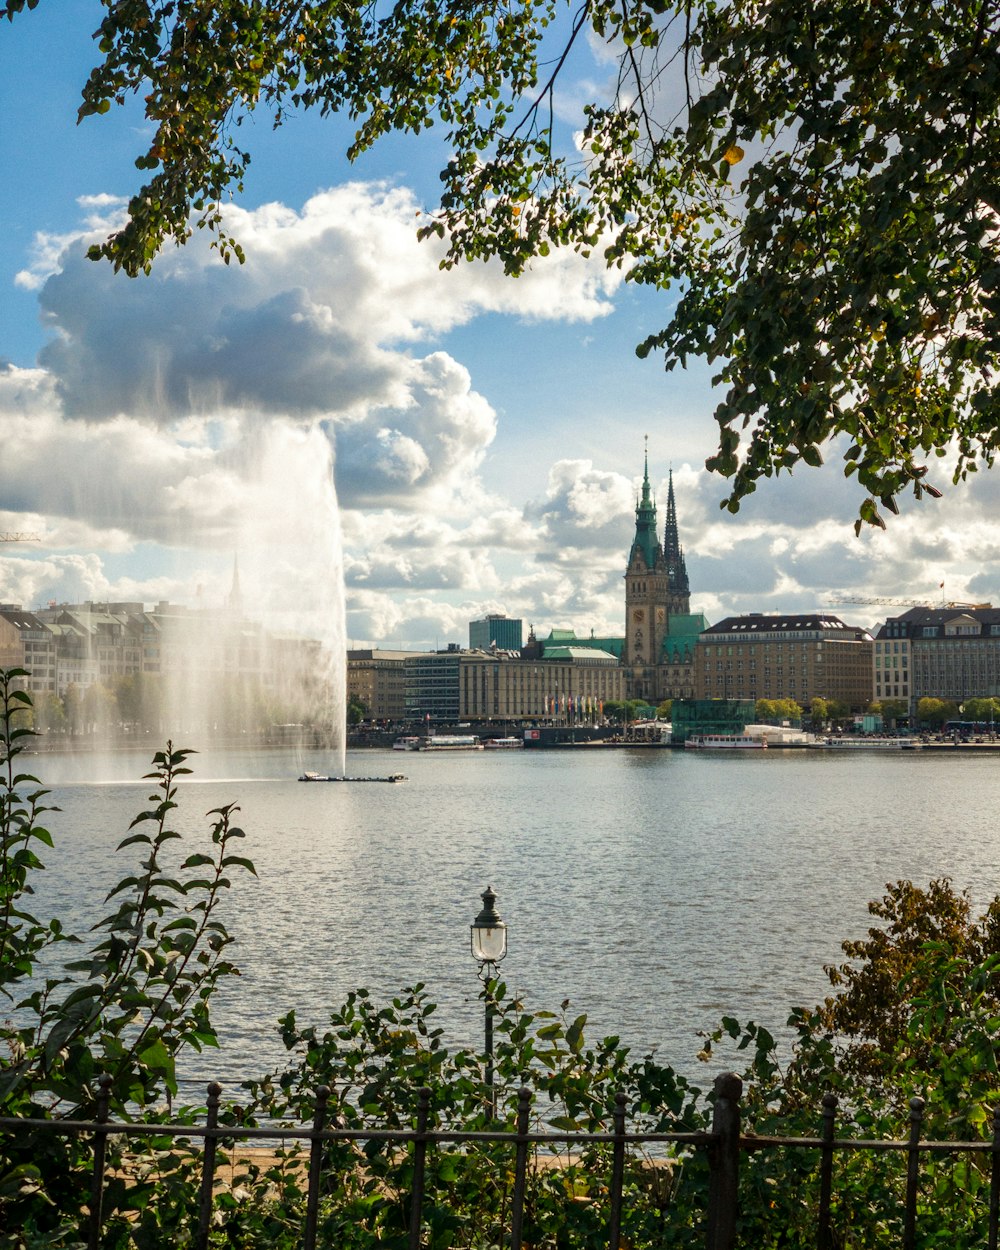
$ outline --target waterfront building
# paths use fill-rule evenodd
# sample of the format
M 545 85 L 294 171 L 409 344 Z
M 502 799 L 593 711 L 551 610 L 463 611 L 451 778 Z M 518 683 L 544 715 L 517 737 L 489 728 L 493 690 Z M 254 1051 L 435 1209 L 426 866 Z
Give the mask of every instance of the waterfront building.
M 920 699 L 926 697 L 962 702 L 972 697 L 1000 697 L 1000 611 L 989 604 L 954 604 L 938 607 L 914 607 L 897 617 L 887 619 L 875 634 L 873 669 L 876 698 L 907 698 L 912 716 Z
M 57 653 L 56 693 L 63 697 L 70 687 L 86 688 L 97 683 L 109 688 L 118 680 L 135 674 L 141 668 L 143 604 L 133 602 L 66 605 L 39 611 L 39 619 L 52 627 Z
M 752 614 L 727 618 L 704 632 L 696 645 L 695 680 L 697 698 L 793 699 L 806 708 L 815 697 L 843 702 L 853 710 L 864 710 L 873 698 L 873 642 L 866 630 L 844 624 L 839 618 L 821 614 L 777 615 Z
M 504 650 L 520 650 L 523 643 L 523 620 L 519 618 L 509 618 L 503 614 L 488 614 L 485 619 L 469 622 L 469 649 L 487 651 L 494 647 Z
M 905 700 L 910 713 L 916 705 L 912 700 L 911 667 L 911 645 L 907 629 L 894 622 L 888 622 L 876 631 L 873 646 L 873 690 L 875 700 Z
M 29 675 L 22 680 L 21 687 L 33 695 L 49 692 L 55 694 L 57 687 L 57 661 L 56 640 L 53 634 L 36 614 L 24 610 L 20 605 L 12 604 L 0 606 L 0 668 L 25 668 Z
M 626 627 L 622 658 L 626 671 L 627 697 L 641 699 L 654 706 L 668 698 L 692 698 L 695 692 L 695 651 L 698 638 L 708 624 L 705 616 L 691 613 L 689 580 L 679 533 L 671 471 L 668 477 L 668 491 L 663 543 L 659 540 L 656 505 L 650 489 L 647 453 L 641 495 L 636 505 L 635 532 L 625 571 L 625 599 Z
M 708 627 L 708 620 L 702 613 L 670 615 L 668 619 L 668 632 L 662 646 L 661 659 L 656 676 L 658 703 L 665 699 L 694 699 L 696 689 L 695 663 L 698 640 Z
M 463 650 L 453 644 L 445 651 L 416 655 L 405 659 L 407 720 L 446 724 L 533 720 L 559 724 L 588 722 L 600 717 L 605 702 L 624 698 L 624 673 L 615 656 L 593 648 L 569 646 L 551 648 L 542 658 L 524 659 L 518 652 Z
M 399 722 L 406 718 L 406 675 L 404 661 L 419 653 L 408 651 L 372 649 L 352 649 L 347 651 L 347 695 L 356 697 L 368 710 L 368 720 Z
M 702 700 L 690 699 L 678 699 L 674 701 L 671 713 L 671 739 L 674 744 L 684 744 L 692 734 L 706 734 L 732 736 L 743 735 L 747 725 L 755 721 L 755 700 L 736 698 L 729 699 L 715 698 Z
M 196 732 L 219 724 L 260 723 L 272 706 L 285 716 L 308 717 L 327 704 L 327 669 L 320 642 L 296 635 L 268 633 L 261 625 L 237 615 L 233 594 L 226 609 L 192 609 L 162 601 L 148 610 L 139 602 L 54 604 L 33 614 L 37 636 L 16 663 L 33 671 L 28 690 L 49 690 L 60 699 L 75 698 L 98 686 L 111 695 L 130 690 L 132 706 L 143 705 L 143 718 L 172 732 Z M 8 634 L 0 625 L 0 652 L 11 659 L 13 652 L 2 649 Z

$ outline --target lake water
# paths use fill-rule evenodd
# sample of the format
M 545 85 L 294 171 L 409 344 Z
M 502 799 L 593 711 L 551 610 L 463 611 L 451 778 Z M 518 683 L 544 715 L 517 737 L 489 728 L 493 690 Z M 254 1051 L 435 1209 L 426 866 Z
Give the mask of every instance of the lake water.
M 1000 805 L 1000 756 L 786 752 L 708 755 L 669 751 L 595 750 L 441 754 L 374 752 L 348 754 L 349 775 L 407 774 L 406 785 L 302 785 L 295 779 L 304 768 L 324 772 L 329 763 L 307 753 L 256 752 L 193 756 L 194 778 L 181 784 L 176 828 L 202 832 L 208 810 L 236 800 L 258 878 L 238 877 L 225 912 L 243 977 L 224 986 L 214 1011 L 224 1048 L 199 1058 L 188 1074 L 232 1085 L 282 1059 L 274 1022 L 289 1008 L 318 1025 L 355 985 L 390 994 L 417 981 L 427 982 L 448 1037 L 458 1045 L 480 1041 L 483 1017 L 468 929 L 489 883 L 509 929 L 509 952 L 501 973 L 530 1006 L 556 1008 L 564 997 L 589 1017 L 591 1039 L 615 1032 L 638 1053 L 651 1049 L 691 1074 L 697 1069 L 698 1034 L 727 1013 L 780 1028 L 793 1005 L 813 1005 L 828 991 L 822 965 L 838 959 L 842 939 L 862 935 L 870 922 L 866 905 L 889 881 L 949 875 L 983 905 L 1000 887 L 995 821 Z M 30 760 L 62 809 L 47 821 L 57 839 L 36 910 L 60 912 L 82 932 L 123 870 L 113 851 L 149 792 L 147 755 L 125 753 L 109 760 L 43 754 Z

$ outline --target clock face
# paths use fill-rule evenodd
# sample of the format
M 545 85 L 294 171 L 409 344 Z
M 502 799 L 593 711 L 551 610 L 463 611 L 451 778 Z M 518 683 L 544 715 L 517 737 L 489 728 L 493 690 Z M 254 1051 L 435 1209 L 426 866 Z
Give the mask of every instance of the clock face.
M 633 612 L 633 620 L 637 622 L 643 622 L 645 615 L 643 608 L 636 608 Z

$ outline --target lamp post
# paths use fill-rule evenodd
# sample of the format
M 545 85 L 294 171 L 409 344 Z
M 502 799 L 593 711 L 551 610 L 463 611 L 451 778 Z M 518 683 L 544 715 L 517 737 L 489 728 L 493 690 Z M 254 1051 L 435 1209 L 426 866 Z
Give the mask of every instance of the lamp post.
M 479 964 L 479 974 L 484 986 L 485 1008 L 485 1040 L 487 1103 L 489 1120 L 495 1119 L 495 1102 L 493 1056 L 493 1022 L 494 1008 L 490 982 L 496 974 L 496 966 L 505 958 L 507 951 L 507 927 L 495 909 L 496 895 L 488 885 L 482 895 L 483 907 L 470 927 L 472 954 Z

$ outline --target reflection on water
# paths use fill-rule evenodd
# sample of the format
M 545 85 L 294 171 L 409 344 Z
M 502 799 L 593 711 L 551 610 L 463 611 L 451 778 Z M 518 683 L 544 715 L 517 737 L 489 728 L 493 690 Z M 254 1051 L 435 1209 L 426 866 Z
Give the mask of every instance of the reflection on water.
M 1000 887 L 992 820 L 1000 798 L 1000 758 L 826 755 L 775 751 L 751 758 L 672 752 L 522 752 L 445 756 L 372 752 L 347 757 L 352 776 L 406 772 L 403 785 L 301 785 L 295 779 L 303 769 L 329 771 L 318 756 L 251 751 L 192 757 L 195 780 L 182 782 L 176 827 L 192 834 L 209 828 L 203 813 L 235 800 L 259 876 L 237 878 L 227 912 L 243 977 L 221 990 L 215 1014 L 223 1034 L 223 1053 L 203 1056 L 191 1072 L 232 1083 L 281 1059 L 274 1022 L 293 1006 L 302 1021 L 318 1023 L 357 984 L 385 993 L 424 980 L 441 1006 L 441 1024 L 457 1045 L 478 1041 L 482 1017 L 468 931 L 487 883 L 509 928 L 509 955 L 501 971 L 530 1006 L 556 1007 L 564 997 L 590 1016 L 593 1035 L 616 1033 L 637 1051 L 656 1047 L 661 1056 L 692 1072 L 698 1033 L 725 1012 L 781 1026 L 791 1006 L 816 1003 L 828 988 L 821 966 L 839 957 L 841 940 L 868 927 L 867 901 L 900 876 L 923 882 L 946 873 L 982 903 Z M 147 796 L 134 780 L 148 769 L 148 753 L 96 762 L 89 757 L 41 756 L 31 760 L 63 810 L 47 822 L 58 838 L 37 910 L 67 913 L 79 932 L 98 913 L 106 890 L 122 873 L 113 851 Z

